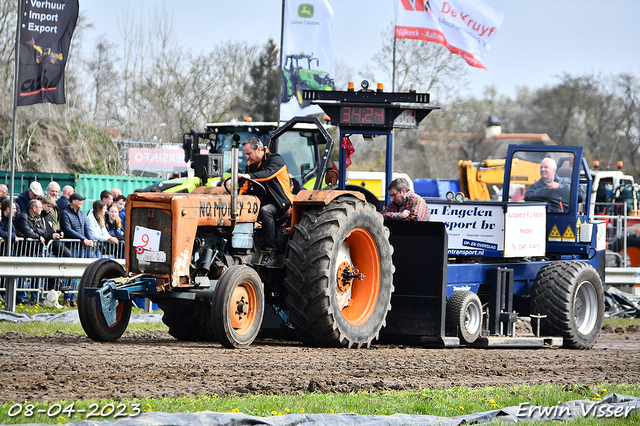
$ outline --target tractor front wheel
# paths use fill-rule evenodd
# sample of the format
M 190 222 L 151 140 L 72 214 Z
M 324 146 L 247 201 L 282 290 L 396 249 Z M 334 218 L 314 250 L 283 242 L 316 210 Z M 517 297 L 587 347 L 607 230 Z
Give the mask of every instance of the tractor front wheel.
M 96 341 L 115 341 L 121 337 L 128 325 L 131 313 L 132 304 L 131 300 L 118 300 L 118 304 L 116 308 L 116 321 L 113 325 L 109 326 L 105 321 L 102 314 L 99 310 L 98 296 L 90 297 L 86 295 L 85 288 L 102 288 L 105 282 L 110 279 L 119 278 L 125 276 L 125 272 L 121 265 L 114 261 L 109 259 L 99 259 L 88 266 L 85 270 L 78 286 L 78 313 L 81 324 L 87 336 Z
M 308 85 L 304 83 L 298 83 L 296 86 L 296 94 L 297 100 L 301 109 L 305 108 L 311 104 L 311 100 L 304 100 L 303 97 L 303 91 L 309 89 Z
M 600 334 L 603 325 L 604 311 L 604 298 L 601 280 L 596 270 L 590 265 L 585 262 L 573 261 L 555 261 L 541 268 L 535 280 L 530 298 L 530 313 L 547 315 L 540 320 L 540 335 L 557 336 L 563 336 L 565 347 L 576 349 L 589 349 L 594 345 Z M 537 322 L 533 321 L 532 327 L 535 334 L 538 328 Z
M 230 268 L 221 276 L 216 287 L 212 304 L 212 313 L 213 327 L 217 340 L 224 346 L 231 349 L 247 347 L 254 341 L 260 330 L 264 311 L 264 294 L 263 285 L 256 271 L 247 266 L 241 265 L 235 265 Z
M 289 253 L 285 265 L 287 269 L 285 284 L 287 291 L 286 302 L 291 311 L 290 319 L 298 336 L 306 343 L 315 346 L 338 347 L 368 347 L 385 324 L 386 316 L 391 307 L 390 303 L 393 285 L 392 247 L 388 240 L 388 230 L 383 224 L 382 217 L 372 205 L 351 196 L 334 200 L 322 209 L 313 208 L 303 211 L 301 219 L 295 226 L 295 233 L 289 243 Z

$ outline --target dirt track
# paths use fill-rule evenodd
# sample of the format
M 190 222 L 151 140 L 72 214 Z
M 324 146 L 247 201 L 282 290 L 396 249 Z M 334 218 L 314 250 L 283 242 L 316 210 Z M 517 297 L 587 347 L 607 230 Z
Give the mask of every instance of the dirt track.
M 640 382 L 640 332 L 634 329 L 603 332 L 594 350 L 584 351 L 553 349 L 525 350 L 442 349 L 380 345 L 361 350 L 308 348 L 296 343 L 276 341 L 258 341 L 247 350 L 227 350 L 217 344 L 180 342 L 165 333 L 126 333 L 117 343 L 96 343 L 84 336 L 66 335 L 45 338 L 29 337 L 12 334 L 0 335 L 0 402 L 88 398 L 151 397 L 210 394 L 281 393 L 300 391 L 345 392 L 360 390 L 410 389 L 426 387 L 475 386 L 550 383 L 561 384 L 615 382 Z

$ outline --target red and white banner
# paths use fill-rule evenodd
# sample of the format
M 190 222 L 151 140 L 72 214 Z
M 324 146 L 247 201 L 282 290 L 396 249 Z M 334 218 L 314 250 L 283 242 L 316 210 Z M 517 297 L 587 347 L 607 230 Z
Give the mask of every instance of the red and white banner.
M 396 9 L 395 37 L 428 41 L 438 43 L 447 47 L 452 53 L 461 55 L 468 64 L 474 67 L 486 69 L 482 62 L 488 52 L 490 43 L 495 37 L 504 17 L 503 13 L 496 10 L 479 0 L 396 0 Z

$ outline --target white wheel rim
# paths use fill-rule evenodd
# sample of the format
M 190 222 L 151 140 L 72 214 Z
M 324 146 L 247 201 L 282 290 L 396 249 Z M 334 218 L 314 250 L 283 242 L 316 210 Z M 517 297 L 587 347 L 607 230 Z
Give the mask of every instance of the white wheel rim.
M 350 249 L 349 245 L 343 242 L 340 246 L 337 257 L 335 270 L 331 276 L 336 277 L 338 270 L 339 265 L 345 262 L 352 264 Z M 335 286 L 336 297 L 339 308 L 341 312 L 346 306 L 348 306 L 351 299 L 351 293 L 352 287 L 345 291 L 342 291 L 338 286 L 337 280 Z
M 597 320 L 598 311 L 597 306 L 598 304 L 596 291 L 592 283 L 588 281 L 581 282 L 576 291 L 573 307 L 573 315 L 576 326 L 579 332 L 584 335 L 589 334 L 593 329 Z
M 465 313 L 465 322 L 464 324 L 465 328 L 470 335 L 474 335 L 478 330 L 480 326 L 481 318 L 481 313 L 479 307 L 474 303 L 470 303 L 466 306 Z

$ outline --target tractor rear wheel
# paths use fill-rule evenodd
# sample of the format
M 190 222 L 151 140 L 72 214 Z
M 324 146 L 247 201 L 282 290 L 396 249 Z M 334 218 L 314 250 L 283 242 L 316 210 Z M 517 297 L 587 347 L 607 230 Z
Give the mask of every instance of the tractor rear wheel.
M 263 285 L 257 272 L 248 266 L 240 265 L 231 266 L 221 277 L 216 287 L 212 304 L 212 312 L 213 328 L 218 342 L 229 349 L 248 347 L 255 339 L 259 332 L 263 317 L 264 309 L 264 294 Z
M 158 307 L 163 311 L 163 315 L 162 319 L 163 323 L 169 327 L 169 334 L 175 338 L 182 341 L 215 341 L 215 335 L 212 327 L 211 312 L 211 303 L 204 301 L 170 300 L 157 300 Z
M 565 347 L 576 349 L 589 349 L 594 345 L 600 334 L 603 325 L 604 311 L 604 299 L 602 282 L 596 270 L 590 265 L 585 262 L 573 261 L 555 261 L 541 268 L 535 280 L 530 298 L 530 313 L 548 316 L 540 320 L 540 335 L 563 336 Z M 536 321 L 532 321 L 533 332 L 537 333 L 538 325 Z
M 482 326 L 482 305 L 478 295 L 470 291 L 462 291 L 454 292 L 447 302 L 446 311 L 446 324 L 457 327 L 459 336 L 465 344 L 469 344 L 474 343 L 480 335 Z
M 291 99 L 289 86 L 288 83 L 287 79 L 284 74 L 285 71 L 283 69 L 281 76 L 281 86 L 280 86 L 282 91 L 281 96 L 281 103 L 286 103 Z
M 115 341 L 121 337 L 128 325 L 131 313 L 132 304 L 131 300 L 118 300 L 118 304 L 116 308 L 116 322 L 110 326 L 104 320 L 100 311 L 97 295 L 93 297 L 86 297 L 85 288 L 101 288 L 106 280 L 125 276 L 124 270 L 120 264 L 110 259 L 99 259 L 88 266 L 85 270 L 78 286 L 78 313 L 81 324 L 88 337 L 95 341 Z
M 394 269 L 392 261 L 392 247 L 388 240 L 388 229 L 384 227 L 382 217 L 373 206 L 356 198 L 346 197 L 335 200 L 321 208 L 314 208 L 303 211 L 300 221 L 295 224 L 295 233 L 289 243 L 288 257 L 285 262 L 287 273 L 285 284 L 287 291 L 286 303 L 291 311 L 290 319 L 298 336 L 307 344 L 329 347 L 368 347 L 384 325 L 390 306 L 391 295 L 394 289 L 392 278 Z

